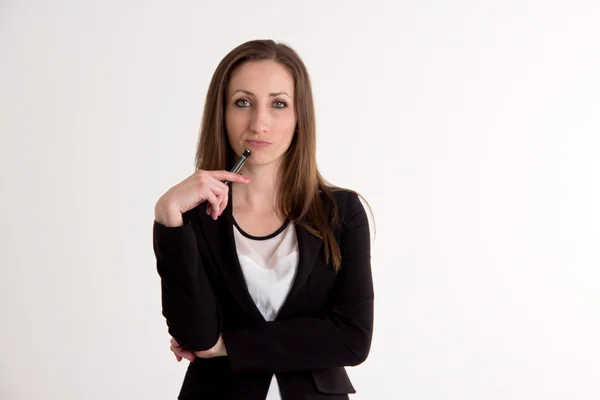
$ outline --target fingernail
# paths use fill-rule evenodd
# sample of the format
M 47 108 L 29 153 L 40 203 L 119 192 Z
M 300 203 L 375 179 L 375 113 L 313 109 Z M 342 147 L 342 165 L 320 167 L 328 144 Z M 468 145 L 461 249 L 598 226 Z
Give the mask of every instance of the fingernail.
M 243 179 L 246 183 L 250 181 L 249 180 L 247 177 L 243 177 Z

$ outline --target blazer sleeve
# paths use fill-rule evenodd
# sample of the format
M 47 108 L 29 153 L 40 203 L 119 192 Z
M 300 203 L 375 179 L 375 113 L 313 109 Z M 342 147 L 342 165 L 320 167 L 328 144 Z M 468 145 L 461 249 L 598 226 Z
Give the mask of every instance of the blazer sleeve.
M 334 288 L 332 308 L 327 318 L 300 317 L 266 322 L 250 327 L 230 332 L 223 332 L 223 338 L 232 371 L 266 371 L 276 373 L 303 370 L 358 365 L 366 359 L 369 353 L 372 339 L 373 321 L 374 293 L 370 261 L 370 237 L 368 221 L 364 208 L 356 194 L 350 193 L 348 197 L 347 214 L 345 218 L 345 229 L 340 241 L 342 262 Z
M 161 292 L 162 314 L 166 319 L 169 334 L 179 342 L 184 348 L 194 351 L 210 349 L 217 342 L 221 330 L 220 323 L 220 312 L 209 281 L 201 264 L 196 237 L 190 221 L 184 218 L 184 224 L 179 227 L 166 227 L 155 220 L 153 228 L 153 246 L 157 264 L 157 270 L 161 280 Z

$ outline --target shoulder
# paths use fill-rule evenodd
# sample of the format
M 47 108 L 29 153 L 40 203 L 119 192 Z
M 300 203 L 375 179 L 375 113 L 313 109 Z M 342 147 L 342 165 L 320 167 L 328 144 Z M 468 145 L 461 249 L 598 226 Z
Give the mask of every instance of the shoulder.
M 366 219 L 366 214 L 365 209 L 360 199 L 361 196 L 355 191 L 349 188 L 335 187 L 329 187 L 320 193 L 322 199 L 327 211 L 330 215 L 337 214 L 337 219 L 341 224 L 342 229 L 351 227 L 357 219 L 361 220 Z
M 354 210 L 357 208 L 363 208 L 362 204 L 359 198 L 360 197 L 358 193 L 352 189 L 340 187 L 329 187 L 324 190 L 319 192 L 323 200 L 326 204 L 333 201 L 340 211 L 344 211 L 349 209 Z

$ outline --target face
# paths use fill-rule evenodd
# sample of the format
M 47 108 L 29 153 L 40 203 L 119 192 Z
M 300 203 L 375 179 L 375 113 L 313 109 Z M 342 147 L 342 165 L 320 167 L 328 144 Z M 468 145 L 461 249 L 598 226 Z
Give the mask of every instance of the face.
M 232 75 L 226 93 L 225 123 L 229 143 L 237 156 L 241 155 L 246 147 L 251 150 L 251 154 L 246 163 L 252 165 L 264 165 L 281 162 L 282 157 L 289 147 L 293 137 L 296 125 L 296 118 L 293 101 L 294 97 L 294 82 L 293 77 L 285 67 L 273 61 L 268 60 L 246 62 L 237 68 Z

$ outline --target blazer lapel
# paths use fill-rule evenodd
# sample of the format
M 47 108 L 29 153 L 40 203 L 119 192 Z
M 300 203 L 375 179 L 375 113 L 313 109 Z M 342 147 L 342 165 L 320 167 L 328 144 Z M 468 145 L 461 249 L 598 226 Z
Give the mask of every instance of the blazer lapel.
M 299 257 L 296 275 L 289 293 L 280 309 L 276 319 L 285 318 L 288 313 L 293 311 L 294 301 L 301 292 L 301 289 L 306 282 L 314 266 L 315 261 L 319 254 L 323 243 L 321 239 L 313 235 L 299 224 L 295 224 L 295 229 L 298 243 Z
M 215 261 L 220 262 L 219 268 L 222 272 L 227 285 L 230 289 L 232 294 L 249 316 L 258 321 L 264 322 L 265 320 L 262 314 L 255 304 L 249 293 L 238 258 L 233 231 L 233 225 L 231 189 L 229 195 L 229 203 L 219 218 L 215 221 L 205 213 L 206 205 L 198 207 L 200 223 L 207 244 Z M 310 233 L 299 224 L 295 224 L 295 230 L 297 238 L 299 255 L 297 270 L 290 290 L 276 318 L 285 317 L 287 313 L 293 312 L 294 301 L 301 292 L 301 289 L 306 282 L 322 247 L 323 241 Z
M 264 321 L 264 318 L 256 306 L 249 293 L 241 268 L 237 254 L 233 232 L 233 219 L 230 205 L 226 208 L 221 215 L 215 222 L 210 216 L 206 215 L 206 205 L 199 207 L 200 219 L 204 238 L 212 254 L 214 260 L 218 263 L 217 267 L 222 273 L 225 281 L 225 285 L 230 289 L 232 295 L 237 301 L 247 314 L 257 321 Z M 229 199 L 231 205 L 231 196 Z

